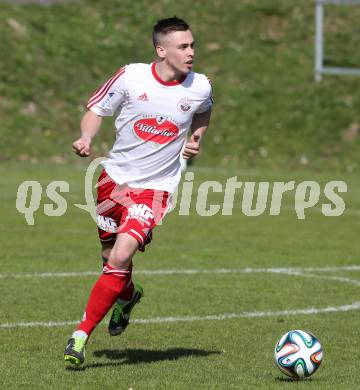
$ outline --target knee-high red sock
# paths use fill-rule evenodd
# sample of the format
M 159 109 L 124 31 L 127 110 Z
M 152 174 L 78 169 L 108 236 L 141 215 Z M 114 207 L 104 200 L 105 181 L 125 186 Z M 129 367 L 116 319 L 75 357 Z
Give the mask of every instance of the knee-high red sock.
M 130 280 L 126 287 L 121 291 L 118 297 L 119 298 L 124 301 L 129 301 L 132 299 L 134 291 L 134 285 L 132 281 L 133 280 Z M 129 269 L 130 275 L 132 272 L 132 263 L 131 261 L 128 271 Z
M 93 287 L 85 311 L 83 319 L 78 327 L 78 330 L 82 330 L 89 336 L 99 322 L 103 319 L 121 293 L 125 290 L 126 291 L 132 283 L 131 278 L 131 267 L 127 270 L 119 270 L 112 268 L 109 264 L 104 264 L 103 273 Z

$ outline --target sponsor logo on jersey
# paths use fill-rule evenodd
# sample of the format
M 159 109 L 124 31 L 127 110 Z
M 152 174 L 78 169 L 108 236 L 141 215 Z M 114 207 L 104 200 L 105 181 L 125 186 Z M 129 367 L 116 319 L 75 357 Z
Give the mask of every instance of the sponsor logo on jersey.
M 117 233 L 118 229 L 118 228 L 117 224 L 115 220 L 109 217 L 104 216 L 100 215 L 97 215 L 97 224 L 100 229 L 105 231 L 109 233 Z
M 128 214 L 126 218 L 126 220 L 131 219 L 135 219 L 149 226 L 151 225 L 150 219 L 154 219 L 154 215 L 152 209 L 146 205 L 144 204 L 138 204 L 131 206 L 128 210 Z
M 180 99 L 177 105 L 179 111 L 185 113 L 186 113 L 191 110 L 192 106 L 193 108 L 193 104 L 192 100 L 186 97 Z
M 112 92 L 110 93 L 108 93 L 107 97 L 103 100 L 101 102 L 100 107 L 105 107 L 111 100 L 114 95 L 114 93 Z
M 179 133 L 179 128 L 171 121 L 165 116 L 159 115 L 154 116 L 156 117 L 150 117 L 137 120 L 133 125 L 133 129 L 137 136 L 146 141 L 150 141 L 161 144 L 165 144 L 177 138 Z

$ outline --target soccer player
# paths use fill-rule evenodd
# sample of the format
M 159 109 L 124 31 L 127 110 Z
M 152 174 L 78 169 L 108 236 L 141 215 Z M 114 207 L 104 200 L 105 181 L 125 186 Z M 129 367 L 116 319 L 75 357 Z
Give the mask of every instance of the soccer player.
M 81 137 L 73 143 L 74 152 L 81 157 L 89 156 L 92 139 L 100 131 L 103 116 L 115 116 L 116 139 L 107 159 L 103 164 L 103 169 L 98 182 L 97 217 L 99 236 L 102 246 L 103 272 L 93 287 L 81 323 L 68 341 L 64 354 L 64 360 L 77 365 L 84 363 L 86 343 L 92 332 L 114 304 L 114 308 L 109 324 L 109 333 L 114 336 L 122 333 L 128 325 L 130 312 L 143 295 L 142 286 L 132 283 L 132 259 L 137 250 L 143 251 L 146 245 L 151 241 L 152 231 L 166 213 L 171 195 L 175 192 L 181 176 L 180 154 L 187 160 L 199 154 L 200 142 L 209 124 L 212 103 L 210 82 L 205 76 L 192 71 L 195 52 L 193 35 L 188 24 L 182 20 L 175 17 L 158 21 L 153 30 L 153 41 L 157 56 L 156 62 L 149 64 L 136 63 L 123 66 L 90 97 L 87 106 L 88 110 L 81 120 Z M 186 142 L 189 129 L 191 137 Z

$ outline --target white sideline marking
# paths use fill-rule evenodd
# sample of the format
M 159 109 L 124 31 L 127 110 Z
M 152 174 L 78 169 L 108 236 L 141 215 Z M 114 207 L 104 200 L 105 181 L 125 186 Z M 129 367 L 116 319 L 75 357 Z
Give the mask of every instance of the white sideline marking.
M 300 276 L 304 277 L 320 279 L 337 281 L 345 283 L 352 284 L 358 286 L 360 286 L 360 280 L 356 280 L 344 277 L 321 275 L 303 272 L 299 272 L 295 271 L 293 272 L 289 272 L 285 274 L 288 275 Z
M 173 275 L 180 274 L 178 275 L 195 274 L 221 274 L 244 273 L 276 273 L 283 274 L 305 276 L 299 274 L 305 272 L 327 272 L 350 271 L 360 271 L 360 265 L 349 265 L 351 266 L 317 267 L 312 267 L 272 268 L 249 268 L 251 267 L 236 269 L 176 269 L 144 270 L 134 271 L 135 275 Z M 91 276 L 96 276 L 100 275 L 101 271 L 73 272 L 55 272 L 33 273 L 0 273 L 0 278 L 13 278 L 17 279 L 32 278 L 72 277 Z
M 232 313 L 226 313 L 218 315 L 193 316 L 173 317 L 160 317 L 140 319 L 135 319 L 131 321 L 131 323 L 144 324 L 157 324 L 183 322 L 226 320 L 231 319 L 272 317 L 298 315 L 306 315 L 326 313 L 346 312 L 354 310 L 360 310 L 360 300 L 351 304 L 339 306 L 335 307 L 331 306 L 323 308 L 312 308 L 278 311 L 261 311 Z M 32 322 L 4 323 L 0 324 L 0 329 L 21 328 L 48 327 L 57 327 L 61 326 L 74 325 L 79 323 L 79 321 L 52 321 L 48 322 Z

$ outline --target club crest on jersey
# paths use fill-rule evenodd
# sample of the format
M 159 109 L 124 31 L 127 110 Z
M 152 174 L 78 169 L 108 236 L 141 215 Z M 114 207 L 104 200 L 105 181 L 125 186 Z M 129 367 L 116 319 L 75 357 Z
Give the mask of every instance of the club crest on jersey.
M 154 117 L 148 117 L 137 120 L 133 125 L 133 129 L 136 135 L 140 138 L 146 141 L 151 141 L 160 144 L 164 144 L 168 143 L 177 138 L 179 133 L 179 129 L 177 125 L 170 120 L 166 116 L 158 115 L 154 115 Z
M 177 105 L 179 111 L 185 113 L 189 112 L 193 106 L 193 104 L 192 100 L 186 97 L 180 99 Z

